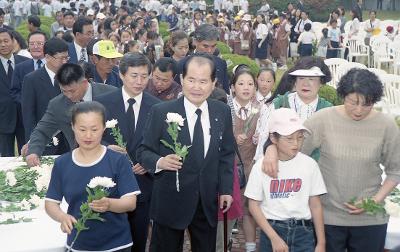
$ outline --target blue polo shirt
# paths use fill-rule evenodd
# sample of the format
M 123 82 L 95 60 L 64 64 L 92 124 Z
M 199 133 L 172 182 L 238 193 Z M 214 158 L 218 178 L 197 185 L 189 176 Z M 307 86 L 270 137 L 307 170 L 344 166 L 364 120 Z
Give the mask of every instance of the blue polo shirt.
M 97 71 L 94 65 L 93 69 L 94 81 L 98 83 L 102 83 L 114 86 L 118 88 L 122 87 L 123 83 L 119 76 L 119 71 L 118 67 L 114 66 L 112 70 L 107 76 L 107 78 L 105 82 L 104 81 L 100 76 Z
M 98 160 L 89 165 L 83 165 L 74 160 L 74 151 L 65 154 L 57 158 L 54 165 L 48 190 L 45 199 L 49 201 L 62 202 L 63 196 L 69 205 L 67 213 L 73 216 L 77 219 L 80 217 L 80 207 L 82 203 L 87 201 L 87 196 L 86 187 L 89 183 L 91 179 L 97 176 L 113 178 L 112 179 L 117 185 L 109 189 L 109 198 L 120 198 L 126 195 L 139 194 L 140 191 L 133 173 L 130 163 L 125 155 L 115 152 L 104 147 L 103 154 Z M 104 218 L 104 222 L 93 220 L 87 220 L 86 225 L 90 229 L 81 232 L 73 247 L 74 250 L 91 251 L 115 251 L 132 246 L 132 241 L 129 223 L 126 213 L 116 213 L 108 211 L 99 215 Z M 67 239 L 67 246 L 69 247 L 76 234 L 75 227 Z

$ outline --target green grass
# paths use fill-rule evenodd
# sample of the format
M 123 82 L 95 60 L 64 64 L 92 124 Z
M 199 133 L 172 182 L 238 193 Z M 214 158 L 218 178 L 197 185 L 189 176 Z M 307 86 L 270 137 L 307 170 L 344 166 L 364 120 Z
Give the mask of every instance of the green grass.
M 381 20 L 400 20 L 400 11 L 383 11 L 383 10 L 377 12 L 377 18 Z M 363 19 L 364 21 L 369 19 L 369 10 L 364 10 L 363 13 Z M 346 20 L 350 20 L 350 14 L 349 16 L 350 10 L 346 10 Z
M 49 38 L 50 36 L 50 31 L 51 25 L 54 21 L 55 23 L 55 18 L 51 17 L 41 16 L 39 16 L 41 21 L 41 30 L 46 33 Z M 27 27 L 27 22 L 26 20 L 22 22 L 20 26 L 17 27 L 16 31 L 20 33 L 21 34 L 23 38 L 27 39 L 28 35 L 29 35 L 29 31 Z

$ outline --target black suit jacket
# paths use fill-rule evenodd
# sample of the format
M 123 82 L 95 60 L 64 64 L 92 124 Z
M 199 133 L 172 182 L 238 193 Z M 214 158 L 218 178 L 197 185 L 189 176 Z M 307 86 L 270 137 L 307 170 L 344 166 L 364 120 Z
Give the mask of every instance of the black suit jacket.
M 234 139 L 232 127 L 232 119 L 229 107 L 225 104 L 216 100 L 208 99 L 208 104 L 210 123 L 210 132 L 211 136 L 209 148 L 203 163 L 199 165 L 193 160 L 194 156 L 190 149 L 182 168 L 179 172 L 180 186 L 180 193 L 176 188 L 176 172 L 165 170 L 155 173 L 157 161 L 162 157 L 173 154 L 172 150 L 164 146 L 159 140 L 163 139 L 172 144 L 172 140 L 167 131 L 168 125 L 165 121 L 167 113 L 171 112 L 178 113 L 186 118 L 183 98 L 158 104 L 152 107 L 149 118 L 146 124 L 143 142 L 138 150 L 137 156 L 138 160 L 150 173 L 154 174 L 154 182 L 150 214 L 151 218 L 160 224 L 176 229 L 184 229 L 191 223 L 200 199 L 205 214 L 210 225 L 217 226 L 218 195 L 232 194 L 234 149 L 233 145 Z M 177 139 L 182 145 L 191 145 L 190 135 L 186 119 Z
M 21 101 L 23 120 L 25 131 L 25 135 L 26 141 L 28 141 L 33 130 L 42 117 L 45 113 L 50 100 L 60 94 L 60 89 L 57 81 L 54 81 L 54 85 L 53 85 L 47 72 L 44 66 L 42 68 L 35 71 L 26 75 L 23 81 L 22 88 L 22 96 Z
M 101 96 L 95 99 L 103 104 L 106 108 L 107 120 L 115 119 L 119 120 L 117 126 L 120 130 L 124 140 L 127 144 L 127 151 L 133 163 L 134 164 L 138 163 L 136 156 L 136 151 L 143 139 L 143 134 L 145 130 L 145 124 L 149 115 L 150 109 L 153 105 L 161 102 L 162 101 L 146 92 L 143 92 L 142 100 L 138 117 L 135 132 L 133 136 L 129 134 L 128 126 L 123 98 L 121 88 L 115 91 Z M 153 180 L 152 175 L 148 173 L 141 175 L 135 175 L 138 182 L 141 193 L 138 198 L 139 201 L 147 201 L 150 199 L 151 195 Z M 116 144 L 110 129 L 106 129 L 103 139 L 107 144 Z
M 6 72 L 2 64 L 0 64 L 0 134 L 9 134 L 14 133 L 17 121 L 17 104 L 12 98 L 10 93 L 11 83 L 9 83 Z M 14 54 L 15 64 L 16 65 L 24 61 L 29 60 L 28 58 Z
M 16 102 L 21 103 L 21 96 L 22 84 L 25 76 L 29 73 L 33 72 L 34 70 L 34 60 L 30 59 L 16 65 L 15 69 L 14 70 L 12 79 L 11 88 L 10 93 L 11 91 L 11 95 Z
M 78 62 L 78 58 L 75 48 L 73 41 L 72 43 L 68 43 L 68 54 L 70 58 L 69 57 L 68 63 L 73 63 L 77 64 Z
M 210 55 L 213 59 L 216 69 L 217 85 L 225 90 L 225 91 L 228 95 L 230 92 L 230 82 L 228 74 L 226 61 L 222 59 L 219 57 L 212 55 Z M 185 64 L 188 59 L 188 57 L 186 57 L 179 61 L 178 66 L 178 74 L 176 75 L 174 80 L 181 85 L 181 81 L 180 76 L 183 72 L 183 69 Z
M 71 126 L 71 116 L 70 112 L 71 108 L 74 104 L 65 96 L 61 93 L 49 102 L 46 112 L 33 131 L 30 137 L 28 152 L 28 155 L 33 153 L 41 156 L 46 146 L 51 140 L 54 135 L 59 131 L 61 131 L 67 140 L 71 150 L 75 148 L 76 146 L 74 135 Z M 92 97 L 94 98 L 103 94 L 116 90 L 113 86 L 101 84 L 91 84 L 92 90 Z

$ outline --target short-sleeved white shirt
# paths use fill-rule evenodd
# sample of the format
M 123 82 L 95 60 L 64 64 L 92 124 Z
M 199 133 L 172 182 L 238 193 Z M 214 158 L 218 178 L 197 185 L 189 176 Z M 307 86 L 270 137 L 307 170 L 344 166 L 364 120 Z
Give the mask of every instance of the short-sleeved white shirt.
M 279 171 L 277 179 L 271 178 L 262 171 L 262 159 L 258 160 L 253 167 L 250 174 L 245 192 L 245 196 L 256 201 L 261 201 L 261 209 L 264 215 L 267 219 L 280 220 L 285 220 L 293 218 L 298 219 L 311 219 L 311 214 L 309 206 L 309 197 L 324 194 L 327 192 L 322 176 L 317 163 L 311 158 L 299 152 L 293 159 L 286 161 L 279 161 Z
M 256 39 L 262 39 L 264 35 L 265 36 L 268 35 L 268 28 L 266 24 L 261 23 L 259 24 L 258 25 L 256 31 Z

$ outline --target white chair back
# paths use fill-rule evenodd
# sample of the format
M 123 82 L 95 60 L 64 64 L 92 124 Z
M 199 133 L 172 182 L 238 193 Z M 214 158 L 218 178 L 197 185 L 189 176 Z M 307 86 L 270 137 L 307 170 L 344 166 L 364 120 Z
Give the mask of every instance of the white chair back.
M 337 87 L 338 80 L 338 76 L 337 69 L 340 65 L 345 64 L 349 63 L 348 62 L 347 60 L 340 58 L 330 58 L 324 60 L 325 64 L 329 67 L 331 73 L 332 79 L 331 81 L 327 83 L 329 85 L 335 88 Z
M 340 82 L 340 80 L 342 77 L 344 75 L 349 71 L 354 68 L 365 69 L 367 69 L 368 68 L 364 65 L 360 63 L 356 62 L 349 62 L 339 65 L 339 67 L 337 69 L 337 82 Z
M 388 73 L 384 70 L 375 68 L 368 68 L 369 71 L 372 72 L 378 76 L 378 78 L 382 80 L 381 76 L 385 75 Z
M 385 87 L 390 86 L 394 87 L 395 88 L 400 90 L 400 77 L 399 75 L 391 74 L 385 74 L 381 76 L 381 79 Z

